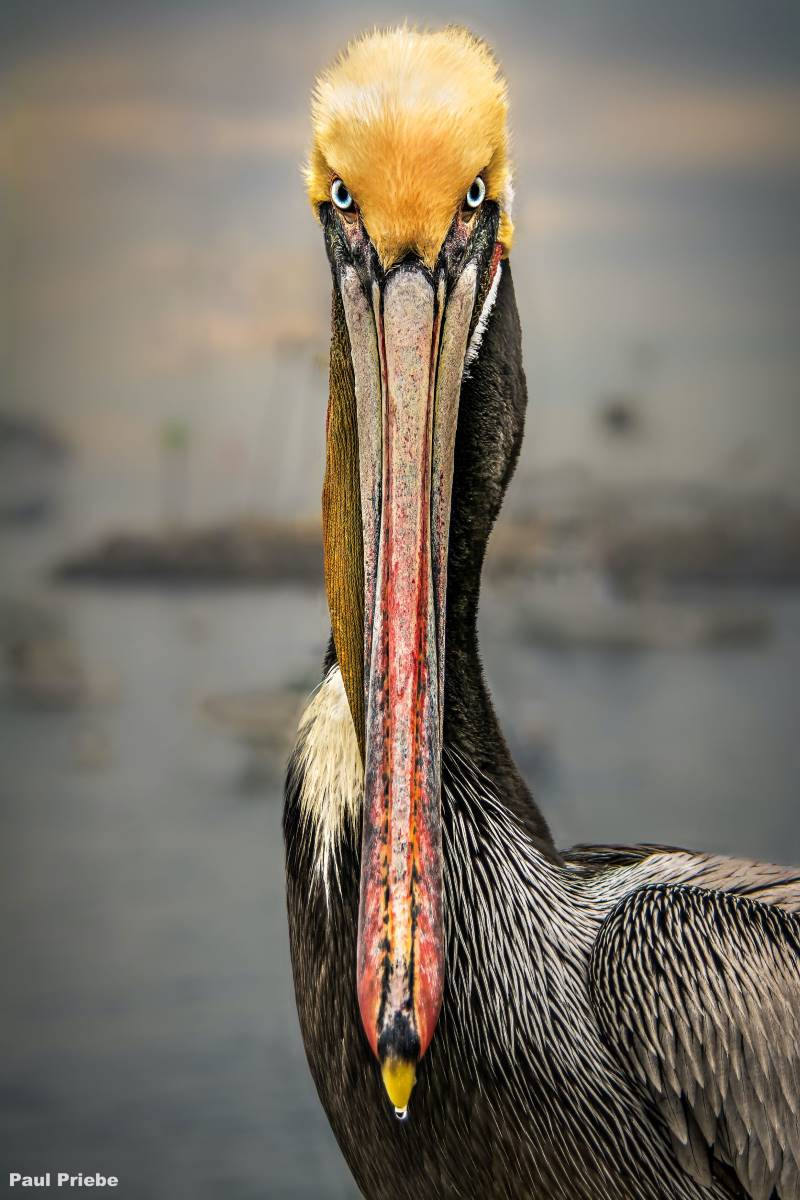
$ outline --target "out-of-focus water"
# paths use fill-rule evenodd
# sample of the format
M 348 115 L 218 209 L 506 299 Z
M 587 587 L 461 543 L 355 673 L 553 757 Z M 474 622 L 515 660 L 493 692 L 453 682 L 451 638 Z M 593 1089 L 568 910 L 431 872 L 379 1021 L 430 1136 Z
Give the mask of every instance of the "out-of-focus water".
M 66 711 L 22 704 L 7 692 L 2 701 L 2 1014 L 2 1169 L 99 1172 L 120 1177 L 119 1194 L 136 1198 L 342 1200 L 356 1194 L 314 1095 L 296 1025 L 287 948 L 278 777 L 253 782 L 246 750 L 206 723 L 197 708 L 208 692 L 282 684 L 317 668 L 327 635 L 323 595 L 289 589 L 178 591 L 50 590 L 85 661 L 117 682 L 114 702 Z M 488 590 L 482 617 L 484 659 L 500 712 L 523 767 L 536 767 L 537 794 L 561 844 L 579 840 L 664 841 L 800 861 L 797 797 L 800 757 L 796 726 L 796 682 L 800 674 L 800 603 L 766 598 L 778 622 L 773 640 L 758 648 L 615 655 L 546 653 L 520 644 L 514 619 L 526 589 Z

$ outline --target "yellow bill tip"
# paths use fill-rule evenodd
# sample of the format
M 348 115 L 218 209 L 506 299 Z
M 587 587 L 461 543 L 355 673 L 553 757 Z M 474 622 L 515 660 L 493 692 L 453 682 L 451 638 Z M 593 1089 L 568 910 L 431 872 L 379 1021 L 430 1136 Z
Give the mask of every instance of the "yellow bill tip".
M 397 1058 L 388 1058 L 381 1066 L 381 1071 L 384 1087 L 389 1098 L 396 1111 L 404 1114 L 409 1102 L 410 1096 L 416 1081 L 416 1068 L 415 1063 Z

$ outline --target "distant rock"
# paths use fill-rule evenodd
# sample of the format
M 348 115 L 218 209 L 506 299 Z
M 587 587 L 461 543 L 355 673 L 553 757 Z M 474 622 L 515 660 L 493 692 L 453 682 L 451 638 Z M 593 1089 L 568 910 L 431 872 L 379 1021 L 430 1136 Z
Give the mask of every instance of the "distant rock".
M 602 560 L 611 579 L 624 590 L 642 592 L 656 585 L 667 586 L 699 585 L 796 586 L 800 583 L 800 513 L 778 509 L 771 512 L 743 505 L 730 511 L 715 511 L 695 520 L 656 524 L 638 523 L 632 520 L 615 530 L 609 530 L 603 540 Z
M 777 495 L 747 495 L 678 485 L 603 487 L 583 477 L 560 479 L 535 494 L 529 512 L 501 520 L 491 535 L 485 564 L 488 579 L 554 574 L 585 567 L 606 576 L 619 590 L 632 592 L 661 590 L 683 585 L 750 586 L 800 584 L 800 509 Z M 205 527 L 172 527 L 156 532 L 117 532 L 58 563 L 54 572 L 59 579 L 114 583 L 213 584 L 260 583 L 323 586 L 321 525 L 317 519 L 284 520 L 251 517 Z
M 592 650 L 612 653 L 687 649 L 700 646 L 723 647 L 760 643 L 772 634 L 772 623 L 769 613 L 763 607 L 679 601 L 620 601 L 592 589 L 567 591 L 562 587 L 536 595 L 523 607 L 519 620 L 519 630 L 526 641 L 547 648 L 562 650 Z
M 197 583 L 216 584 L 246 582 L 321 584 L 323 576 L 321 531 L 318 521 L 282 521 L 266 519 L 244 519 L 204 528 L 177 528 L 161 532 L 112 534 L 85 550 L 69 557 L 56 565 L 55 574 L 61 580 L 91 580 L 110 583 Z

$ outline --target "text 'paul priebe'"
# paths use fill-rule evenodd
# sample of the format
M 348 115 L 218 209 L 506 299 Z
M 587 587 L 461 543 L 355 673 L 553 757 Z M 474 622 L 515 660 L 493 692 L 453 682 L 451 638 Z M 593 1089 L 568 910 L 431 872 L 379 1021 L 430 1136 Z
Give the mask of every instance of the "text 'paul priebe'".
M 52 1173 L 48 1172 L 37 1175 L 26 1175 L 12 1171 L 9 1175 L 9 1186 L 13 1188 L 18 1186 L 24 1188 L 49 1188 L 53 1186 L 60 1188 L 101 1188 L 106 1187 L 117 1188 L 119 1180 L 115 1175 L 105 1176 L 101 1174 L 85 1175 L 81 1173 L 73 1174 L 66 1172 Z

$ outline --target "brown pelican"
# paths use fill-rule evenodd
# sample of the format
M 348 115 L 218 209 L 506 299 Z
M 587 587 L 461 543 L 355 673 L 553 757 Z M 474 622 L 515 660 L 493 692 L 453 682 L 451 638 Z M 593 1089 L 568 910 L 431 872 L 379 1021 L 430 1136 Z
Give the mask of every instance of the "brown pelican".
M 571 1200 L 676 1200 L 800 1197 L 800 876 L 784 868 L 659 847 L 557 849 L 502 737 L 483 678 L 475 629 L 485 544 L 519 453 L 526 401 L 517 310 L 508 258 L 512 234 L 505 86 L 489 48 L 462 29 L 427 34 L 404 28 L 359 39 L 318 81 L 313 102 L 313 146 L 307 170 L 309 195 L 323 229 L 333 282 L 327 463 L 323 494 L 325 573 L 332 631 L 324 678 L 303 717 L 288 773 L 284 816 L 291 948 L 298 1010 L 310 1068 L 334 1132 L 364 1197 L 386 1200 L 481 1197 Z

